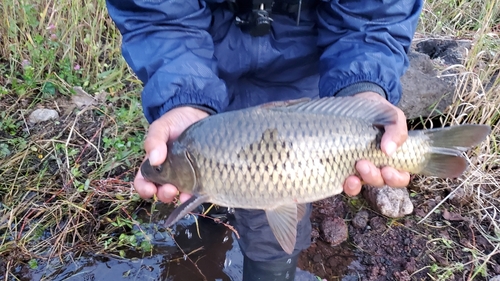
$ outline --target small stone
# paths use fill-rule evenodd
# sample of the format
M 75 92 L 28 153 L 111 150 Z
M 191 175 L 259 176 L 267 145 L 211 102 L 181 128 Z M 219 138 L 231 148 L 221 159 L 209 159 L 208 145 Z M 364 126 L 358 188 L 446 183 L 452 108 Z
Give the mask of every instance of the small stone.
M 55 119 L 59 118 L 59 114 L 56 110 L 50 109 L 40 108 L 42 109 L 37 109 L 32 112 L 28 118 L 28 121 L 33 124 L 35 124 L 41 122 Z
M 500 264 L 496 264 L 498 265 L 494 265 L 493 268 L 493 269 L 496 274 L 500 274 Z
M 353 226 L 359 229 L 363 229 L 366 227 L 368 220 L 369 213 L 365 210 L 360 210 L 362 211 L 357 212 L 355 216 L 352 221 Z
M 370 223 L 371 227 L 374 231 L 385 231 L 387 227 L 386 228 L 386 223 L 384 219 L 382 217 L 376 216 L 372 218 L 369 223 Z
M 319 262 L 323 259 L 322 258 L 320 254 L 316 254 L 315 256 L 314 254 L 313 261 L 315 262 Z
M 498 276 L 495 276 L 488 280 L 493 281 L 500 281 L 500 275 L 496 275 Z
M 347 240 L 348 236 L 348 229 L 346 224 L 344 220 L 338 217 L 330 218 L 332 217 L 327 217 L 321 224 L 321 230 L 323 235 L 322 239 L 327 242 L 334 246 L 338 245 Z
M 85 108 L 85 107 L 97 104 L 97 100 L 85 91 L 80 87 L 76 86 L 72 88 L 75 90 L 76 94 L 71 97 L 73 103 L 79 108 Z
M 317 229 L 313 228 L 311 232 L 311 238 L 314 243 L 320 236 L 319 231 Z
M 472 201 L 472 196 L 465 191 L 463 187 L 458 187 L 449 198 L 449 202 L 455 206 L 460 208 L 465 206 L 471 203 Z
M 388 217 L 395 218 L 399 218 L 412 213 L 413 211 L 413 205 L 410 199 L 409 193 L 406 188 L 393 188 L 386 186 L 379 188 L 370 186 L 366 186 L 363 191 L 363 195 L 367 202 L 378 212 Z

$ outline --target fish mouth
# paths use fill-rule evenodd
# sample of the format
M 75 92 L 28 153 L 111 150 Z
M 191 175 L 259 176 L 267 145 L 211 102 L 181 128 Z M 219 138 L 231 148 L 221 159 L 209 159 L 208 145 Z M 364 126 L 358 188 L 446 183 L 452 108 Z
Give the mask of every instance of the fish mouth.
M 153 166 L 150 163 L 148 158 L 142 165 L 141 168 L 141 173 L 143 177 L 147 180 L 154 182 L 155 175 L 156 175 L 162 172 L 163 170 L 163 165 Z

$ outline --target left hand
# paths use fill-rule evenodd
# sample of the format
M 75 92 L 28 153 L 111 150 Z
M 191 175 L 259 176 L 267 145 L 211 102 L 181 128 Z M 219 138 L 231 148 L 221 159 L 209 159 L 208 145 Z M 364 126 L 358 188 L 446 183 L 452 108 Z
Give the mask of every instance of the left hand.
M 360 193 L 362 184 L 361 181 L 371 186 L 380 187 L 387 185 L 393 187 L 404 187 L 408 185 L 410 180 L 410 174 L 407 172 L 402 172 L 390 167 L 385 167 L 378 169 L 372 162 L 365 160 L 361 160 L 356 163 L 356 168 L 362 179 L 356 176 L 350 176 L 345 180 L 343 188 L 345 193 L 350 196 L 354 196 Z M 389 103 L 388 101 L 378 94 L 373 92 L 364 92 L 356 95 L 365 98 L 384 102 L 390 105 L 396 110 L 398 118 L 395 124 L 385 126 L 385 132 L 382 137 L 381 144 L 382 151 L 388 155 L 392 155 L 406 140 L 408 136 L 408 133 L 405 114 L 397 107 Z

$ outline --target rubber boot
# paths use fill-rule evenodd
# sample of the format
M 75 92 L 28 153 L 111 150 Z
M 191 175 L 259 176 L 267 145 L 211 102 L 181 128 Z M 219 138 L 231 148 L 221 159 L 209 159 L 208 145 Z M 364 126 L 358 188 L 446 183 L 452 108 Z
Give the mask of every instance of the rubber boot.
M 297 255 L 287 258 L 279 260 L 271 261 L 253 261 L 244 254 L 243 273 L 243 281 L 294 281 L 299 255 Z

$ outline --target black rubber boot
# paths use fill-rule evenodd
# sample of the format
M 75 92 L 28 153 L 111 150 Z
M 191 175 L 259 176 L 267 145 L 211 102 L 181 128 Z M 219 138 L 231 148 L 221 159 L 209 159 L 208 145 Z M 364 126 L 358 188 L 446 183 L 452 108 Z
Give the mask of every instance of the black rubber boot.
M 254 261 L 244 255 L 243 272 L 243 281 L 294 281 L 299 255 L 297 255 L 287 258 L 281 260 L 271 261 Z

